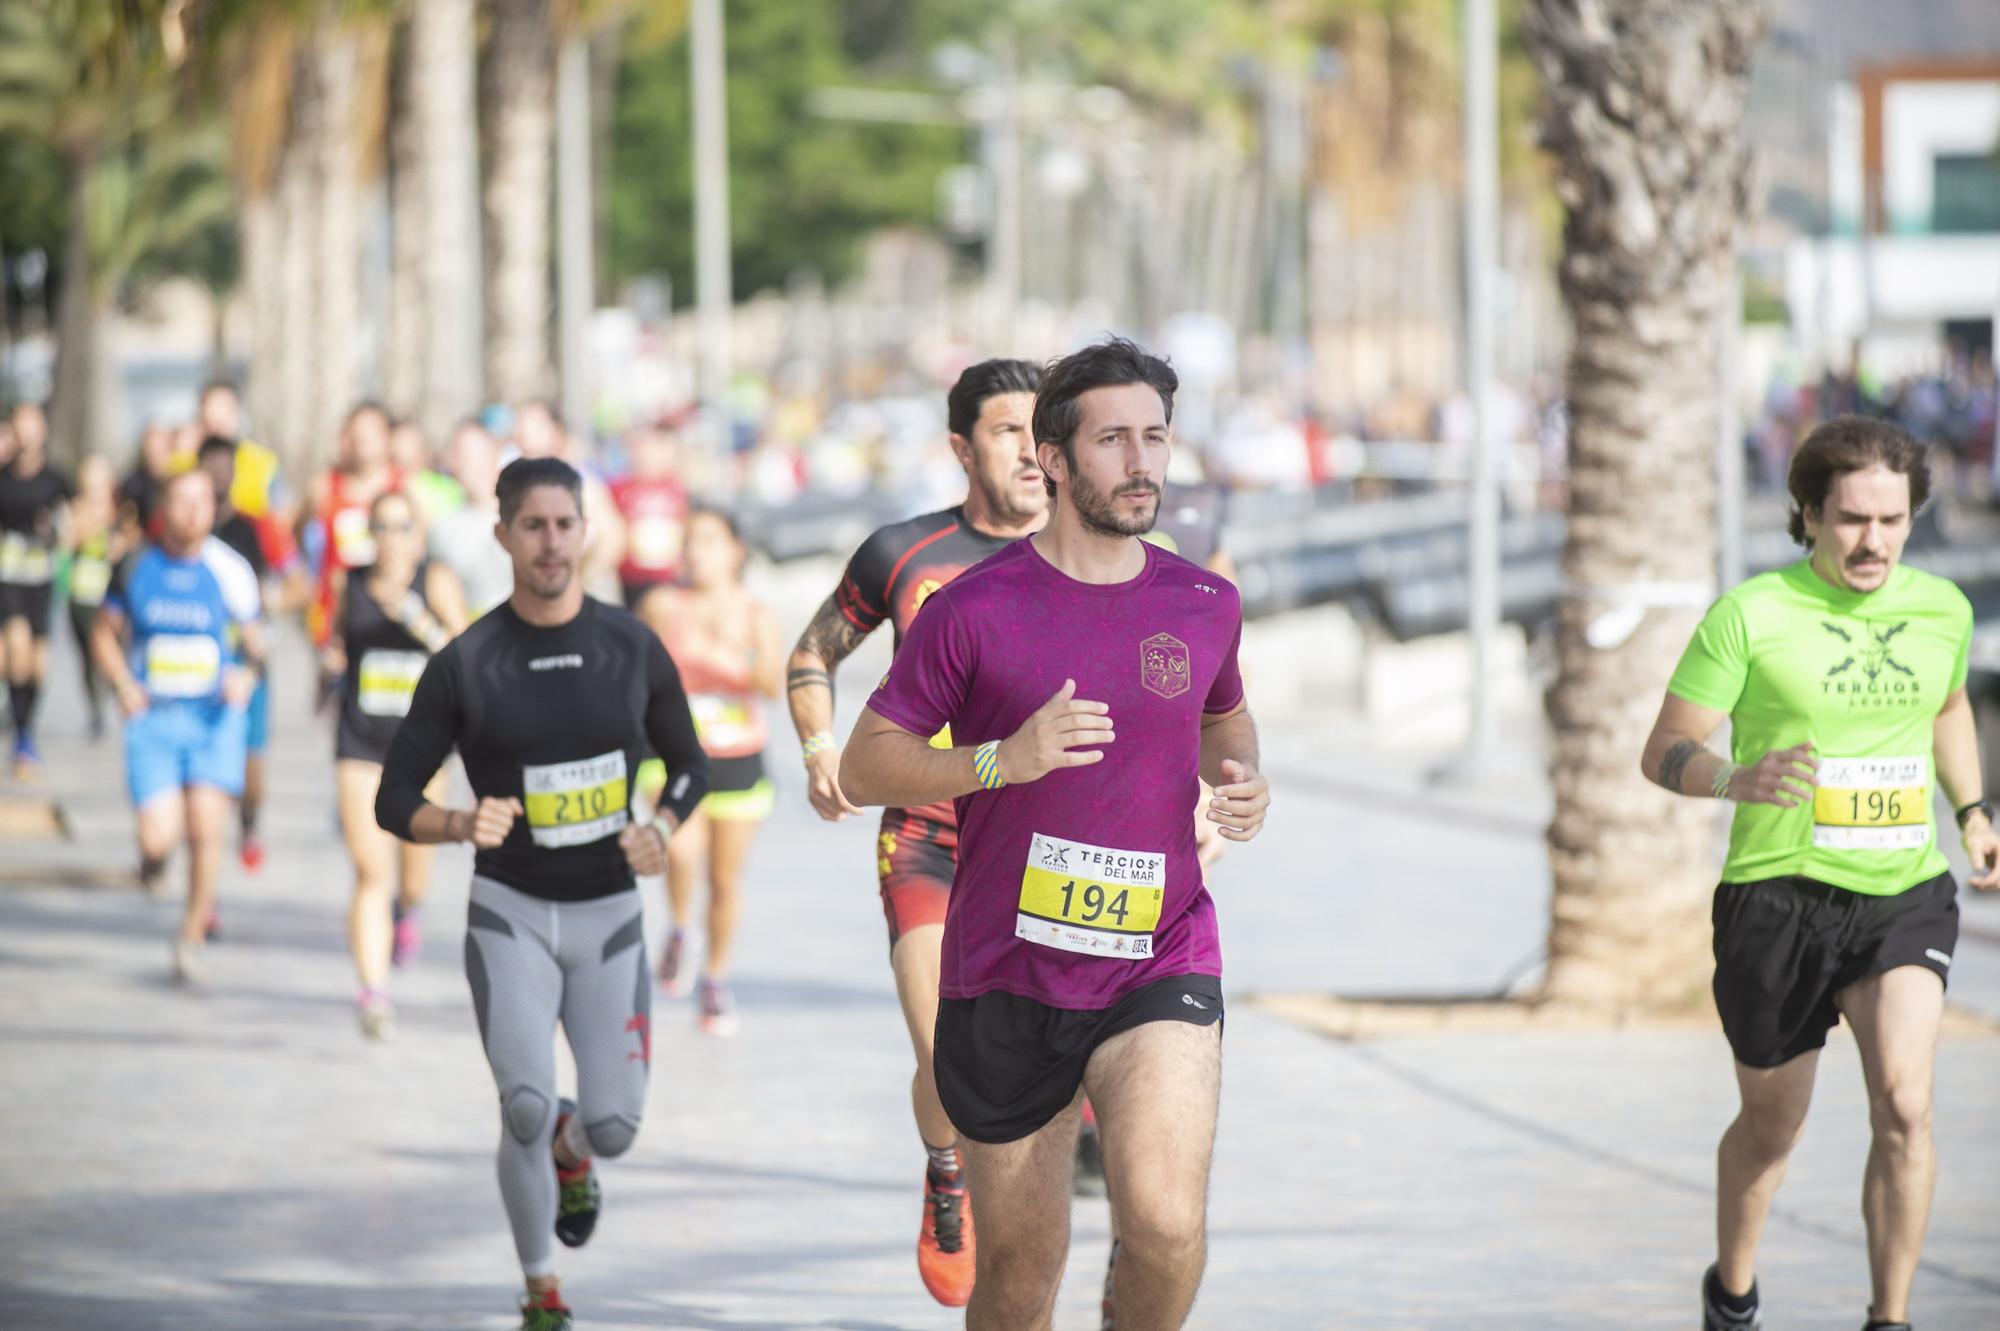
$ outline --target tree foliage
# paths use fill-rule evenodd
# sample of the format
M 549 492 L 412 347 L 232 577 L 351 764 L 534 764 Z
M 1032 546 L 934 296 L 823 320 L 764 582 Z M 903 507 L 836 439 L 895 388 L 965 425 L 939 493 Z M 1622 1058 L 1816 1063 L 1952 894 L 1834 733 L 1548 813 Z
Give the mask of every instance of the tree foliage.
M 867 124 L 819 118 L 809 104 L 813 89 L 870 82 L 844 44 L 841 7 L 819 0 L 780 5 L 731 0 L 724 5 L 732 236 L 736 293 L 740 297 L 781 285 L 802 268 L 838 277 L 850 271 L 859 237 L 882 225 L 933 221 L 940 170 L 965 156 L 965 132 L 951 127 Z M 692 293 L 693 249 L 692 111 L 686 30 L 665 41 L 649 40 L 642 26 L 626 33 L 614 114 L 608 247 L 614 283 L 645 273 L 666 273 L 676 293 Z

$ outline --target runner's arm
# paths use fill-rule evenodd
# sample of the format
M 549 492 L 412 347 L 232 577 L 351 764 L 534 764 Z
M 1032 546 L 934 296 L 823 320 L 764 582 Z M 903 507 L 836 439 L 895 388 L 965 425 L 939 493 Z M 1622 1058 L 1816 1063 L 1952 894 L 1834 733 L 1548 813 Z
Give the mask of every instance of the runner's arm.
M 449 637 L 455 637 L 464 631 L 469 622 L 462 586 L 455 572 L 444 563 L 434 562 L 429 565 L 426 576 L 426 597 L 435 618 Z
M 668 770 L 668 783 L 660 798 L 659 813 L 674 829 L 684 824 L 712 785 L 709 761 L 700 744 L 677 669 L 657 636 L 648 634 L 648 703 L 644 722 L 648 739 Z
M 1258 835 L 1270 804 L 1270 782 L 1260 769 L 1260 750 L 1255 724 L 1246 704 L 1239 702 L 1231 711 L 1203 714 L 1200 751 L 1202 779 L 1212 790 L 1201 818 L 1214 825 L 1221 839 L 1246 842 Z
M 401 839 L 423 845 L 470 839 L 475 815 L 465 811 L 444 809 L 430 803 L 423 792 L 451 752 L 460 724 L 459 662 L 452 648 L 431 658 L 419 680 L 410 709 L 398 727 L 384 761 L 375 806 L 377 825 Z
M 1934 723 L 1934 761 L 1940 786 L 1954 811 L 1985 800 L 1985 790 L 1980 769 L 1980 756 L 1972 710 L 1966 690 L 1961 686 L 1949 696 Z M 2000 842 L 1989 814 L 1981 808 L 1968 812 L 1961 826 L 1962 842 L 1972 864 L 1971 886 L 1983 892 L 2000 888 Z
M 1648 780 L 1675 794 L 1713 798 L 1715 778 L 1729 762 L 1705 746 L 1727 718 L 1724 713 L 1703 707 L 1671 693 L 1667 694 L 1641 756 L 1641 771 Z
M 842 612 L 837 592 L 825 600 L 796 643 L 787 664 L 786 687 L 788 705 L 800 742 L 832 730 L 835 702 L 832 676 L 842 662 L 864 641 L 871 629 L 859 627 Z
M 111 683 L 114 694 L 129 713 L 133 710 L 131 703 L 144 701 L 144 688 L 133 675 L 126 657 L 122 634 L 126 621 L 123 611 L 115 604 L 104 604 L 94 618 L 89 647 L 98 670 Z
M 858 804 L 905 808 L 943 802 L 983 788 L 975 769 L 974 747 L 933 748 L 927 739 L 908 730 L 866 707 L 840 756 L 838 771 L 840 789 Z

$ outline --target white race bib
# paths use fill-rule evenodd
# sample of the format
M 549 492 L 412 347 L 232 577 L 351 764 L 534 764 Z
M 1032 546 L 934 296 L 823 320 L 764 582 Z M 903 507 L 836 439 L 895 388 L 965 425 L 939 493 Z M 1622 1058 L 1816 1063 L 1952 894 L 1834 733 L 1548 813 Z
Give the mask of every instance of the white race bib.
M 1141 959 L 1153 956 L 1153 934 L 1161 916 L 1165 884 L 1165 856 L 1158 853 L 1124 851 L 1034 834 L 1024 874 L 1017 911 L 1017 937 L 1042 946 L 1118 959 Z
M 72 566 L 70 576 L 70 598 L 73 603 L 85 606 L 96 606 L 101 604 L 108 589 L 113 569 L 108 561 L 94 558 L 79 558 Z
M 331 534 L 337 558 L 341 566 L 347 568 L 359 568 L 374 564 L 376 557 L 376 545 L 370 527 L 369 509 L 364 507 L 349 507 L 336 511 L 331 522 Z
M 206 635 L 156 633 L 147 639 L 145 651 L 145 687 L 153 697 L 165 699 L 205 698 L 214 694 L 219 684 L 221 663 L 221 647 L 214 637 Z
M 41 585 L 51 581 L 53 568 L 50 551 L 23 532 L 9 530 L 0 534 L 0 581 L 21 585 Z
M 625 753 L 621 750 L 576 762 L 525 767 L 523 775 L 524 808 L 533 843 L 549 849 L 589 844 L 622 831 L 629 821 L 629 792 Z
M 357 668 L 358 707 L 365 715 L 402 717 L 408 714 L 414 692 L 429 658 L 421 652 L 377 649 L 363 653 Z
M 1925 847 L 1930 841 L 1928 759 L 1912 757 L 1822 759 L 1818 770 L 1814 800 L 1813 846 L 1834 850 L 1905 850 Z

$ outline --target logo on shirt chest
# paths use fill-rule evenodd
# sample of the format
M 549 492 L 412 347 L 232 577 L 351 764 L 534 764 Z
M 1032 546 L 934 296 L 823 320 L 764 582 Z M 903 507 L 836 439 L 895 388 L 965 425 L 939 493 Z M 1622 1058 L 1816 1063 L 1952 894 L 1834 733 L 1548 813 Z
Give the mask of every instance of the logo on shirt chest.
M 1910 627 L 1907 620 L 1883 627 L 1860 620 L 1852 629 L 1822 620 L 1831 652 L 1821 686 L 1824 695 L 1847 698 L 1851 708 L 1903 707 L 1917 705 L 1923 693 L 1917 672 L 1896 658 L 1897 638 Z
M 1191 686 L 1191 658 L 1189 649 L 1184 642 L 1166 633 L 1157 633 L 1140 643 L 1141 681 L 1144 688 L 1162 698 L 1173 699 L 1187 692 Z

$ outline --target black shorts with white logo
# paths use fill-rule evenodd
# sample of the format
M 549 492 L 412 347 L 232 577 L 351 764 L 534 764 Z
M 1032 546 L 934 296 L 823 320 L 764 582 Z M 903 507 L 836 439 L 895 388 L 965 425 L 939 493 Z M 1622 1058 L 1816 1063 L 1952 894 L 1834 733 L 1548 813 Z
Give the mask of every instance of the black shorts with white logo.
M 1841 1019 L 1834 995 L 1851 984 L 1902 966 L 1922 966 L 1946 980 L 1958 933 L 1957 885 L 1947 872 L 1892 896 L 1871 896 L 1796 875 L 1717 887 L 1712 907 L 1716 969 L 1712 988 L 1724 1029 L 1737 1061 L 1754 1068 L 1772 1068 L 1825 1045 L 1827 1032 Z
M 941 999 L 935 1034 L 934 1070 L 941 1102 L 961 1135 L 979 1143 L 998 1144 L 1026 1138 L 1050 1122 L 1076 1099 L 1090 1057 L 1101 1044 L 1120 1033 L 1152 1022 L 1172 1020 L 1207 1027 L 1223 1020 L 1223 999 L 1217 977 L 1192 974 L 1165 978 L 1138 988 L 1103 1010 L 1066 1010 L 1001 991 L 990 991 L 972 999 Z

